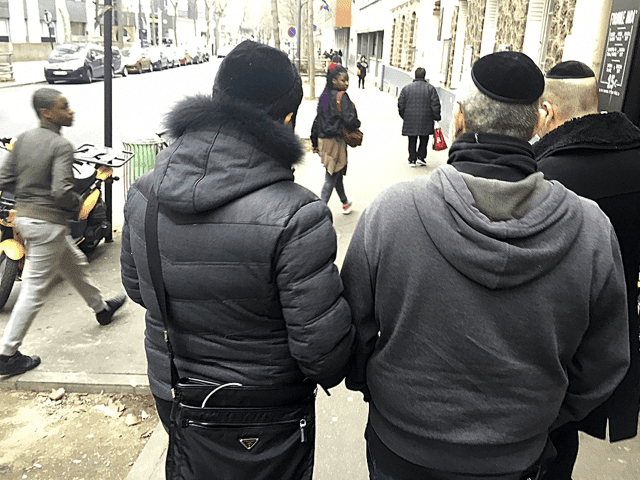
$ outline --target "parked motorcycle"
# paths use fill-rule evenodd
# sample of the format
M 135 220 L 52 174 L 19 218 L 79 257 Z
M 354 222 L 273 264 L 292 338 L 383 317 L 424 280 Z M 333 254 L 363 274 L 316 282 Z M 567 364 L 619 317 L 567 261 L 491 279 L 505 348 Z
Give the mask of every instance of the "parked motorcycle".
M 88 143 L 77 148 L 74 154 L 74 166 L 75 190 L 81 197 L 81 204 L 78 212 L 70 222 L 71 234 L 76 244 L 86 255 L 91 254 L 111 230 L 111 226 L 107 219 L 105 202 L 102 198 L 101 188 L 103 183 L 120 179 L 113 176 L 113 168 L 122 167 L 133 158 L 133 153 L 126 150 L 118 151 L 107 148 L 98 148 Z M 27 252 L 24 246 L 24 241 L 14 227 L 15 209 L 15 196 L 9 192 L 0 192 L 0 309 L 4 307 L 13 287 L 14 282 L 20 278 Z M 12 150 L 11 138 L 0 138 L 0 149 Z

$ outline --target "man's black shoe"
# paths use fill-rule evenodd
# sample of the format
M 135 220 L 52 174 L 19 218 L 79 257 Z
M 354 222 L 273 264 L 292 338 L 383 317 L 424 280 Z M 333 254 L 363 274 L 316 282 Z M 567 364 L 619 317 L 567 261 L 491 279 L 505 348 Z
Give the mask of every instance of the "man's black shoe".
M 96 314 L 97 321 L 102 325 L 106 325 L 110 324 L 113 320 L 113 316 L 118 309 L 125 303 L 126 299 L 126 295 L 120 294 L 115 297 L 106 301 L 107 308 Z
M 26 372 L 38 366 L 42 362 L 39 356 L 26 356 L 17 351 L 13 356 L 0 355 L 0 375 L 18 375 Z

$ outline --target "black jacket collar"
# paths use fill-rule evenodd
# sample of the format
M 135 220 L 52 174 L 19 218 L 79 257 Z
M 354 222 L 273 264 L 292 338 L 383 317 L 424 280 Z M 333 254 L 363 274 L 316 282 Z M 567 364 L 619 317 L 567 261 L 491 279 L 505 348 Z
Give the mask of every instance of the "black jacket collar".
M 504 135 L 485 133 L 464 133 L 452 145 L 449 151 L 449 163 L 460 172 L 485 178 L 507 181 L 519 181 L 536 172 L 537 168 L 531 147 L 528 142 Z
M 559 151 L 584 148 L 593 149 L 607 149 L 625 150 L 640 147 L 640 129 L 633 124 L 624 114 L 617 112 L 602 114 L 593 114 L 577 118 L 563 124 L 550 132 L 533 145 L 533 150 L 538 161 Z

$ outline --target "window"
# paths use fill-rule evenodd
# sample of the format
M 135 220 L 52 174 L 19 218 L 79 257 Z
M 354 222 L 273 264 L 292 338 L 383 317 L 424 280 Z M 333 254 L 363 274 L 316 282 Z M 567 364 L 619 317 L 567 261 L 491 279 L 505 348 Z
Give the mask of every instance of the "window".
M 390 58 L 389 62 L 391 66 L 395 66 L 395 45 L 396 23 L 396 19 L 394 19 L 391 35 L 390 54 Z
M 0 42 L 9 42 L 10 40 L 10 35 L 9 20 L 10 19 L 0 18 Z
M 75 22 L 71 22 L 71 33 L 72 35 L 83 36 L 85 35 L 85 24 L 83 23 Z

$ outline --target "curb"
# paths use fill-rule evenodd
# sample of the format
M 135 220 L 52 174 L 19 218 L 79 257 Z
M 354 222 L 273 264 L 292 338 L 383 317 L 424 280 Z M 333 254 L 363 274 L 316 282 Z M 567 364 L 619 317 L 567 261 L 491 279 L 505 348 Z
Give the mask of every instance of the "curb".
M 0 381 L 0 389 L 8 389 L 38 391 L 46 391 L 63 387 L 67 392 L 78 393 L 125 393 L 139 395 L 151 395 L 147 376 L 138 374 L 96 374 L 60 372 L 29 372 L 19 376 L 6 378 Z
M 39 84 L 43 84 L 47 83 L 46 80 L 44 81 L 20 82 L 4 82 L 0 83 L 0 89 L 5 88 L 9 88 L 21 86 Z
M 156 428 L 131 469 L 125 480 L 165 480 L 165 462 L 168 445 L 168 436 L 164 429 L 161 422 L 159 422 Z

